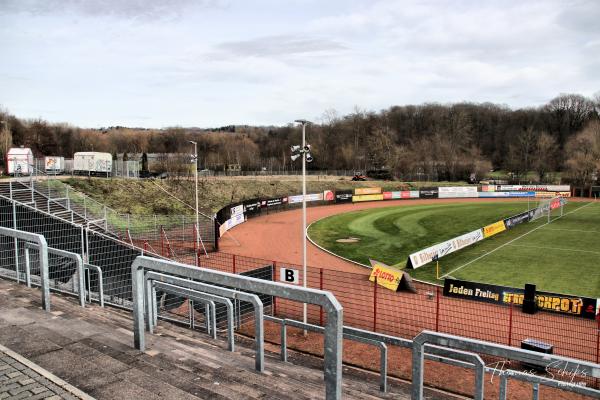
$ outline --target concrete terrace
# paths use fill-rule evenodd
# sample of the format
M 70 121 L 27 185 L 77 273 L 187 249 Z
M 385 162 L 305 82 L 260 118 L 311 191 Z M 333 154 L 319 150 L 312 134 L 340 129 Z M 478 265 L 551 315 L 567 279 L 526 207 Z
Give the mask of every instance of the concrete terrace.
M 41 310 L 40 290 L 25 287 L 14 282 L 0 279 L 0 344 L 17 353 L 92 397 L 102 399 L 316 399 L 324 397 L 322 364 L 319 359 L 299 354 L 291 355 L 295 363 L 282 363 L 275 352 L 266 352 L 266 372 L 261 374 L 254 371 L 254 354 L 249 340 L 236 336 L 236 352 L 227 352 L 225 339 L 213 341 L 204 333 L 161 322 L 155 335 L 147 334 L 148 350 L 142 353 L 133 348 L 132 322 L 129 312 L 110 308 L 101 308 L 95 305 L 80 308 L 74 298 L 51 294 L 52 310 L 49 314 Z M 378 392 L 378 375 L 350 368 L 344 368 L 344 399 L 408 399 L 410 386 L 404 382 L 391 380 L 388 394 Z M 430 391 L 426 398 L 456 398 L 439 392 Z

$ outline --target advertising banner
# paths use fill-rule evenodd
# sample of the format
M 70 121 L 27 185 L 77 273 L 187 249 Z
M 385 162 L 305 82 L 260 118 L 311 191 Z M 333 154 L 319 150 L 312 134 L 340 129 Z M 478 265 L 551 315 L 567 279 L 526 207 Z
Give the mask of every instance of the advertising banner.
M 335 195 L 333 191 L 331 190 L 325 190 L 323 193 L 323 197 L 324 201 L 334 201 L 335 199 Z
M 479 192 L 478 195 L 479 198 L 504 198 L 509 197 L 509 192 Z
M 422 198 L 438 198 L 438 188 L 421 188 L 419 191 L 419 197 Z
M 516 215 L 508 218 L 504 220 L 504 224 L 506 228 L 506 229 L 510 229 L 520 224 L 530 221 L 534 214 L 534 210 L 530 210 Z
M 535 192 L 517 191 L 512 191 L 510 192 L 499 192 L 502 193 L 507 193 L 508 195 L 508 197 L 535 197 Z
M 562 192 L 571 192 L 571 188 L 570 185 L 547 185 L 547 191 Z
M 382 191 L 381 187 L 374 187 L 372 188 L 357 188 L 354 190 L 354 194 L 357 195 L 363 195 L 376 194 L 380 194 L 383 192 Z
M 506 227 L 504 223 L 504 220 L 502 220 L 489 225 L 488 225 L 483 228 L 484 237 L 487 238 L 497 234 L 506 230 Z
M 244 210 L 244 208 L 243 204 L 241 204 L 230 208 L 230 214 L 232 217 L 241 214 L 243 214 Z
M 409 191 L 402 191 L 400 192 L 399 192 L 402 199 L 406 199 L 411 198 L 411 192 Z
M 260 213 L 261 207 L 261 201 L 258 199 L 251 199 L 253 200 L 248 200 L 243 203 L 244 207 L 244 211 L 246 215 L 251 216 L 255 215 Z
M 340 190 L 335 192 L 335 202 L 337 203 L 341 203 L 352 202 L 353 192 L 352 190 L 348 190 L 342 191 Z
M 392 191 L 391 194 L 391 199 L 400 199 L 402 198 L 401 193 L 403 192 L 399 191 Z
M 490 303 L 505 305 L 513 304 L 522 306 L 524 294 L 523 289 L 458 280 L 445 278 L 443 294 L 448 297 L 461 298 Z M 588 319 L 595 319 L 597 312 L 599 299 L 590 298 L 558 294 L 554 293 L 537 291 L 535 297 L 538 309 L 545 311 L 571 315 Z
M 352 197 L 352 201 L 354 202 L 375 201 L 383 200 L 383 194 L 371 194 L 367 195 L 360 195 L 356 196 L 356 195 Z
M 495 192 L 496 190 L 496 185 L 484 185 L 481 187 L 481 191 L 484 192 Z
M 287 197 L 280 197 L 276 198 L 261 200 L 261 206 L 262 208 L 269 207 L 278 206 L 282 205 L 287 204 Z
M 413 268 L 417 268 L 426 264 L 432 261 L 434 257 L 440 258 L 446 255 L 471 245 L 479 241 L 483 240 L 484 236 L 482 230 L 478 229 L 441 243 L 429 247 L 414 253 L 409 256 L 410 263 Z
M 464 186 L 460 187 L 438 187 L 438 198 L 473 198 L 478 197 L 477 187 L 473 186 Z
M 369 278 L 369 281 L 374 282 L 381 286 L 393 291 L 397 291 L 403 276 L 403 272 L 402 271 L 388 266 L 382 263 L 375 261 L 371 260 L 372 267 L 372 271 Z
M 419 198 L 420 196 L 420 192 L 418 191 L 409 191 L 409 198 Z
M 500 185 L 498 188 L 499 191 L 520 191 L 523 186 L 521 185 Z
M 322 201 L 323 199 L 323 193 L 316 193 L 312 194 L 307 194 L 305 198 L 307 203 L 308 202 L 317 201 Z M 293 196 L 288 196 L 288 202 L 289 204 L 300 203 L 302 202 L 302 195 L 295 195 Z
M 391 200 L 393 197 L 392 192 L 383 192 L 383 199 L 386 200 Z
M 243 213 L 242 213 L 231 217 L 231 218 L 227 220 L 220 226 L 219 231 L 220 236 L 223 236 L 225 232 L 242 223 L 246 221 L 245 220 Z

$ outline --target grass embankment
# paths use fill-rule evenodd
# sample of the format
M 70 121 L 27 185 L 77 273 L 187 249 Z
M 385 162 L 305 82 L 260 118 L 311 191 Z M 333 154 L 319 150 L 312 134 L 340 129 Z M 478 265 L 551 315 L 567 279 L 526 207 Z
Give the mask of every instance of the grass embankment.
M 539 290 L 595 297 L 600 297 L 600 275 L 597 271 L 597 260 L 600 255 L 600 204 L 595 203 L 580 209 L 586 203 L 574 203 L 565 206 L 565 217 L 554 219 L 549 225 L 545 219 L 523 224 L 440 259 L 440 276 L 447 274 L 455 278 L 522 288 L 525 283 L 537 284 Z M 313 240 L 339 255 L 367 264 L 369 257 L 394 265 L 404 266 L 409 254 L 525 210 L 527 203 L 518 203 L 449 204 L 410 206 L 360 211 L 330 217 L 312 225 L 309 234 Z M 431 263 L 417 269 L 408 271 L 416 278 L 442 284 L 442 280 L 437 280 L 435 263 Z M 360 239 L 357 243 L 338 243 L 336 239 L 352 237 Z
M 76 189 L 120 212 L 142 215 L 151 214 L 175 215 L 180 214 L 192 214 L 195 201 L 195 185 L 193 179 L 143 180 L 89 178 L 71 178 L 63 181 Z M 214 212 L 227 205 L 242 200 L 275 197 L 301 193 L 301 178 L 297 176 L 283 177 L 261 177 L 199 178 L 199 207 L 206 212 Z M 307 181 L 307 193 L 314 193 L 332 189 L 345 190 L 360 187 L 381 187 L 385 190 L 406 190 L 412 187 L 435 185 L 449 185 L 450 183 L 410 183 L 379 181 L 352 182 L 349 178 L 314 176 L 308 176 Z M 172 196 L 182 200 L 193 208 L 187 206 L 176 200 Z

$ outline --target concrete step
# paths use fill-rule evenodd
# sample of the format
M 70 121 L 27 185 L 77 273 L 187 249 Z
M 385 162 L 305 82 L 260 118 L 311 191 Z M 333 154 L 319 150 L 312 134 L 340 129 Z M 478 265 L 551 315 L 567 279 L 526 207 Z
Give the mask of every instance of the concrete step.
M 224 336 L 213 342 L 206 334 L 161 321 L 154 335 L 147 334 L 147 352 L 140 352 L 132 348 L 132 323 L 129 312 L 95 306 L 78 307 L 75 299 L 51 294 L 53 312 L 47 313 L 40 310 L 40 291 L 0 279 L 0 343 L 31 360 L 74 386 L 99 399 L 125 398 L 132 399 L 319 399 L 324 397 L 323 370 L 311 366 L 320 365 L 321 360 L 306 356 L 306 366 L 281 362 L 275 353 L 266 353 L 266 372 L 262 374 L 254 370 L 254 352 L 248 339 L 236 338 L 236 352 L 227 352 Z M 390 393 L 384 394 L 378 392 L 378 375 L 344 369 L 344 399 L 408 398 L 409 386 L 394 380 L 390 383 Z

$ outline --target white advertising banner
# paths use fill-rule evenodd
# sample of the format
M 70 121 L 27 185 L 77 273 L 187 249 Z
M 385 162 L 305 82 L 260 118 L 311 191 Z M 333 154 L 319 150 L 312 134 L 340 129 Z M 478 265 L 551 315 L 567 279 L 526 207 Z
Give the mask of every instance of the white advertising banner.
M 317 201 L 323 201 L 324 195 L 323 193 L 316 193 L 312 194 L 307 194 L 306 197 L 306 202 Z M 301 203 L 302 201 L 302 195 L 296 195 L 292 196 L 288 196 L 288 204 Z
M 424 249 L 410 255 L 409 257 L 413 268 L 417 268 L 431 262 L 436 255 L 439 258 L 473 244 L 484 239 L 483 231 L 479 229 L 460 236 Z
M 229 219 L 227 220 L 220 226 L 219 231 L 220 236 L 223 236 L 225 232 L 242 223 L 245 222 L 245 218 L 243 214 L 242 212 L 242 214 L 238 214 L 233 216 Z
M 244 208 L 243 204 L 241 204 L 237 206 L 231 208 L 231 215 L 232 217 L 240 214 L 243 214 Z
M 477 187 L 473 186 L 463 186 L 459 187 L 438 187 L 439 198 L 474 198 L 478 197 Z

